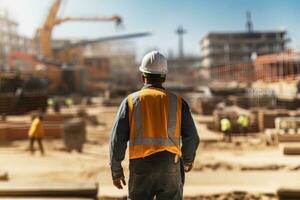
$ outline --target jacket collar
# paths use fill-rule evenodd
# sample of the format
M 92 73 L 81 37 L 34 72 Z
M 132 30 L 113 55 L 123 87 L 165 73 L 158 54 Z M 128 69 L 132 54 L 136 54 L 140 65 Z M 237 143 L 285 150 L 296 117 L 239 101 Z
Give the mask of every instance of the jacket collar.
M 153 87 L 151 88 L 155 87 L 154 88 L 166 89 L 161 85 L 163 84 L 158 83 L 152 84 L 154 83 L 150 84 L 143 84 L 145 85 L 141 88 L 143 89 L 150 88 Z

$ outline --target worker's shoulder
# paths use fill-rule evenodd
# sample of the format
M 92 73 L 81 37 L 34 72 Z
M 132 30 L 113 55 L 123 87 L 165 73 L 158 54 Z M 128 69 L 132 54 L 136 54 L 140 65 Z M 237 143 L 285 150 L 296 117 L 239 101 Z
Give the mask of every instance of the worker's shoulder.
M 183 99 L 182 96 L 174 92 L 166 90 L 168 91 L 166 92 L 170 95 L 173 95 L 179 98 Z
M 139 95 L 140 91 L 136 91 L 134 92 L 129 94 L 124 100 L 127 100 L 127 102 L 129 98 L 137 98 Z

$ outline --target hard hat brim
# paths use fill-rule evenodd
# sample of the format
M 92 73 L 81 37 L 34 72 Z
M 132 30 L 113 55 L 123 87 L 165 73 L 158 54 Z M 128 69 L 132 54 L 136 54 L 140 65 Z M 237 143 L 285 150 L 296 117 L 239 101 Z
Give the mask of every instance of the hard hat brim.
M 156 74 L 162 74 L 166 75 L 168 72 L 168 70 L 158 71 L 148 70 L 141 66 L 139 67 L 139 71 L 143 73 Z

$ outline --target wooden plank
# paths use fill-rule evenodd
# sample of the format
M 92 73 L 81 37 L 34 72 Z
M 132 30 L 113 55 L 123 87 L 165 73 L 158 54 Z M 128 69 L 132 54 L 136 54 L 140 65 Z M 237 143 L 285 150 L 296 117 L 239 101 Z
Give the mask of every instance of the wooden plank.
M 284 147 L 283 149 L 284 155 L 300 155 L 300 146 L 298 147 Z
M 11 197 L 44 197 L 51 198 L 49 197 L 58 198 L 78 198 L 97 199 L 98 189 L 97 185 L 95 184 L 96 185 L 86 186 L 54 186 L 56 187 L 50 186 L 37 186 L 35 187 L 31 186 L 31 187 L 27 186 L 21 187 L 23 186 L 16 186 L 0 187 L 0 199 L 6 197 L 6 198 Z
M 277 193 L 280 200 L 299 200 L 300 198 L 300 188 L 281 188 L 279 189 L 278 189 Z
M 278 134 L 278 141 L 281 142 L 300 142 L 300 134 Z

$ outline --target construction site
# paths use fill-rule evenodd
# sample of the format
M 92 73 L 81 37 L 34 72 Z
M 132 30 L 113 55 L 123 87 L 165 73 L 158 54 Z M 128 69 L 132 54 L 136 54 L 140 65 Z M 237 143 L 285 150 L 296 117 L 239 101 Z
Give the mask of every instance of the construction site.
M 10 200 L 15 199 L 61 199 L 89 199 L 112 200 L 127 199 L 128 191 L 127 186 L 122 190 L 117 189 L 113 184 L 110 166 L 110 138 L 117 112 L 123 99 L 144 87 L 138 70 L 141 63 L 140 54 L 135 48 L 135 41 L 151 37 L 156 34 L 150 31 L 121 33 L 95 38 L 54 38 L 53 33 L 55 28 L 72 22 L 81 23 L 107 23 L 117 27 L 126 27 L 127 19 L 121 15 L 77 16 L 57 15 L 64 7 L 68 7 L 72 0 L 49 0 L 49 9 L 43 11 L 45 19 L 36 30 L 33 37 L 25 36 L 18 31 L 19 23 L 0 3 L 0 199 Z M 287 30 L 255 30 L 250 11 L 246 15 L 246 29 L 239 31 L 217 31 L 206 29 L 207 35 L 199 35 L 198 44 L 201 53 L 197 55 L 184 54 L 185 34 L 190 34 L 182 26 L 174 27 L 173 33 L 178 41 L 178 55 L 168 54 L 167 59 L 169 69 L 164 88 L 181 96 L 188 103 L 200 140 L 192 170 L 186 174 L 183 194 L 184 200 L 300 200 L 300 49 L 291 48 L 292 39 Z M 33 141 L 29 141 L 31 128 L 35 118 L 41 115 L 44 130 L 43 144 L 38 140 L 41 153 L 32 149 Z M 129 177 L 129 156 L 127 152 L 122 164 L 126 181 Z M 152 30 L 150 26 L 144 30 Z

